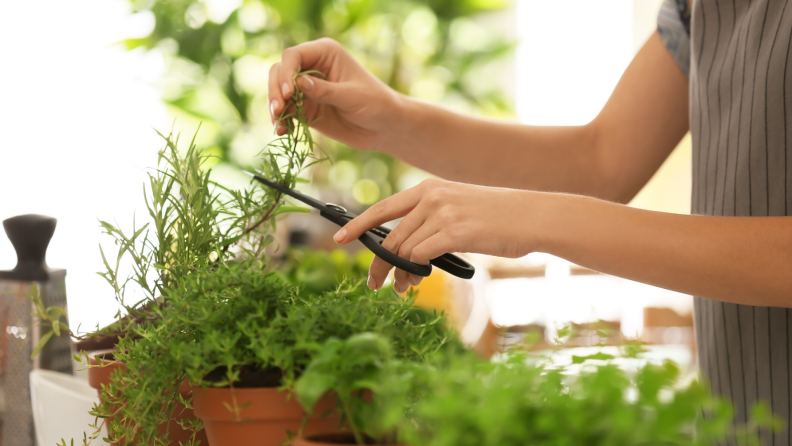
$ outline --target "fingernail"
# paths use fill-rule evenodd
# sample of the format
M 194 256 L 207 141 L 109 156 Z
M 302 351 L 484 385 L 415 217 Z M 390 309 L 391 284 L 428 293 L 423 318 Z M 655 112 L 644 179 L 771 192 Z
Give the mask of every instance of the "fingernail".
M 345 238 L 347 234 L 347 230 L 345 228 L 341 228 L 333 237 L 334 241 L 337 243 L 341 243 Z
M 289 88 L 288 83 L 284 82 L 282 85 L 282 93 L 285 97 L 286 96 L 289 94 Z
M 314 82 L 311 78 L 311 77 L 306 75 L 302 77 L 303 81 L 301 82 L 302 86 L 302 90 L 308 92 L 312 91 L 314 87 Z
M 273 116 L 273 118 L 275 114 L 275 110 L 278 108 L 279 104 L 278 100 L 274 100 L 271 102 L 270 109 L 271 113 Z
M 376 283 L 370 274 L 368 277 L 367 285 L 370 289 L 375 290 L 376 288 Z

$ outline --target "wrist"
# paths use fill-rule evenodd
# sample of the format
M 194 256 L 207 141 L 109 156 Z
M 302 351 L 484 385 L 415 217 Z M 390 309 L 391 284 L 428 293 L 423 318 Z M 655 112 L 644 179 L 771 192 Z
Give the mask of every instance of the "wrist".
M 387 115 L 386 120 L 387 124 L 382 132 L 382 135 L 377 144 L 376 150 L 386 153 L 397 158 L 401 147 L 414 144 L 416 139 L 420 139 L 421 124 L 426 118 L 426 104 L 409 97 L 398 92 L 392 91 L 392 98 L 390 105 L 386 111 Z
M 526 229 L 531 237 L 530 241 L 530 251 L 557 254 L 562 248 L 571 230 L 570 225 L 574 219 L 574 199 L 580 197 L 564 194 L 528 191 L 530 206 L 526 207 L 531 216 L 531 225 Z

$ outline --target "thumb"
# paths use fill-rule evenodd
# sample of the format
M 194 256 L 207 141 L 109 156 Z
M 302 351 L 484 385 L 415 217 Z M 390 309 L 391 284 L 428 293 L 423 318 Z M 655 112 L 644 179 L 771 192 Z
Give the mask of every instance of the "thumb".
M 342 83 L 332 82 L 308 75 L 303 75 L 298 78 L 296 82 L 302 92 L 311 100 L 319 104 L 325 104 L 335 106 L 342 108 L 351 105 L 351 99 L 349 94 L 345 94 L 348 86 Z

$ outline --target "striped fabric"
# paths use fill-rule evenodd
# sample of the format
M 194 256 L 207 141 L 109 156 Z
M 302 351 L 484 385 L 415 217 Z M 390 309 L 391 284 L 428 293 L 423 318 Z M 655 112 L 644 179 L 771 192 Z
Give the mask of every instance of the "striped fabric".
M 662 4 L 658 15 L 657 26 L 658 34 L 668 50 L 686 76 L 689 76 L 690 67 L 690 12 L 686 0 L 682 0 L 681 4 L 676 0 L 665 0 Z
M 690 121 L 693 144 L 693 185 L 692 210 L 694 214 L 725 216 L 783 216 L 792 213 L 792 66 L 792 6 L 788 0 L 694 0 L 691 26 L 690 97 Z M 747 306 L 695 298 L 695 314 L 700 366 L 715 392 L 731 399 L 735 403 L 737 421 L 745 421 L 751 406 L 758 400 L 764 400 L 785 423 L 792 424 L 792 377 L 789 372 L 792 353 L 792 313 L 789 309 Z M 792 445 L 792 429 L 776 433 L 762 432 L 764 445 Z M 749 258 L 734 258 L 733 262 L 750 262 Z

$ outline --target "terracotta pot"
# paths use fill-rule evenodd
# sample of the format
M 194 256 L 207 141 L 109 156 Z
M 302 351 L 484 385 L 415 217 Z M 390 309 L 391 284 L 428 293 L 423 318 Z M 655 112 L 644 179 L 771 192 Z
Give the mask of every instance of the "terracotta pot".
M 319 434 L 303 436 L 296 437 L 290 446 L 329 446 L 348 445 L 357 446 L 354 436 L 351 432 L 335 432 L 333 433 Z M 370 445 L 375 443 L 366 443 Z M 400 446 L 398 445 L 391 445 L 394 446 Z
M 285 391 L 280 391 L 276 388 L 199 388 L 193 388 L 193 406 L 196 415 L 203 420 L 210 446 L 235 446 L 254 443 L 258 446 L 279 446 L 287 440 L 289 432 L 297 432 L 301 427 L 305 411 L 294 396 Z M 334 414 L 322 417 L 324 413 L 336 407 L 336 398 L 328 396 L 317 401 L 314 413 L 308 420 L 303 432 L 307 435 L 322 432 L 333 432 L 340 423 L 340 415 Z M 236 407 L 241 407 L 238 415 L 230 411 L 229 407 L 234 407 L 234 397 L 236 401 Z
M 175 411 L 176 417 L 167 423 L 161 424 L 158 429 L 160 434 L 169 432 L 169 439 L 173 445 L 179 445 L 179 443 L 185 443 L 192 437 L 192 431 L 183 430 L 179 425 L 177 421 L 193 419 L 195 415 L 192 409 L 188 409 L 180 403 L 177 403 Z M 126 371 L 126 366 L 122 363 L 114 360 L 102 359 L 103 367 L 92 367 L 88 369 L 88 377 L 89 385 L 98 391 L 100 399 L 102 399 L 101 389 L 103 385 L 107 386 L 110 382 L 110 375 L 118 370 Z M 179 388 L 179 392 L 183 397 L 188 398 L 193 391 L 186 379 Z M 205 430 L 200 430 L 196 436 L 196 440 L 200 440 L 202 446 L 207 446 L 208 442 Z M 102 353 L 95 353 L 89 355 L 90 365 L 97 365 L 94 355 L 102 356 Z M 108 420 L 112 421 L 113 417 Z M 112 445 L 117 446 L 114 442 Z

